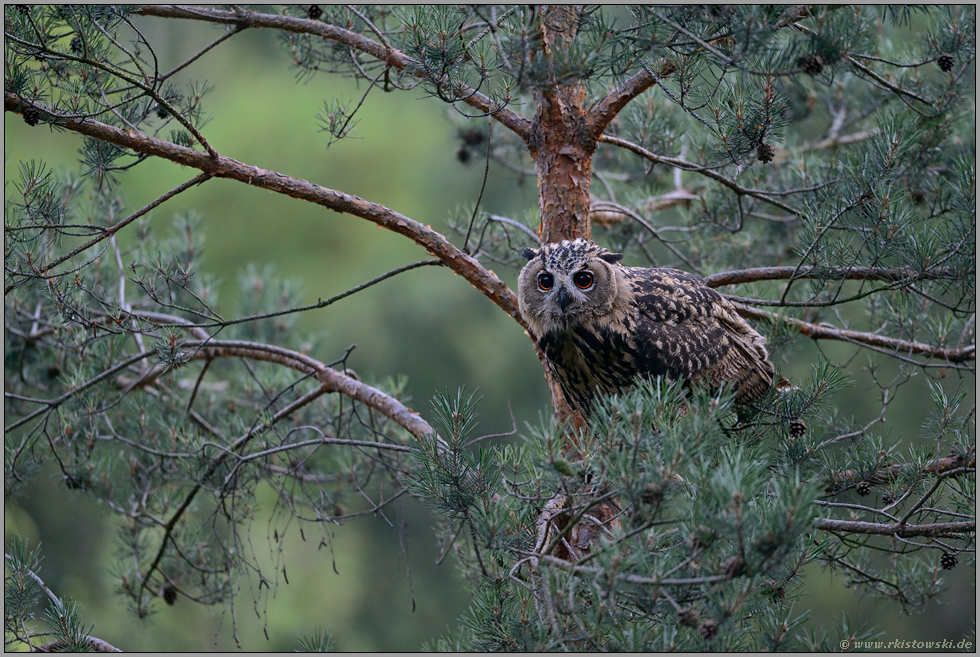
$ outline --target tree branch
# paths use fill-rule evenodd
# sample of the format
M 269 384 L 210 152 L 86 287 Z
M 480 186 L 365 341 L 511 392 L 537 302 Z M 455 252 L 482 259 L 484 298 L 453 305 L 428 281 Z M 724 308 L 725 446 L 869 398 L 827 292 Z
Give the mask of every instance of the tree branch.
M 935 537 L 952 536 L 976 531 L 976 521 L 971 521 L 909 525 L 830 519 L 816 519 L 815 524 L 816 528 L 827 531 L 903 537 L 911 537 L 920 536 Z
M 177 343 L 173 350 L 188 350 L 186 357 L 193 360 L 236 357 L 275 363 L 303 373 L 313 375 L 324 387 L 327 393 L 339 393 L 378 411 L 404 428 L 417 438 L 433 434 L 433 429 L 423 418 L 396 399 L 377 389 L 332 368 L 317 360 L 302 353 L 277 346 L 253 342 L 230 340 L 205 340 L 198 342 Z M 169 365 L 159 365 L 139 381 L 141 385 L 146 385 L 169 369 Z
M 607 126 L 627 104 L 657 83 L 656 79 L 652 76 L 648 70 L 643 69 L 628 80 L 618 89 L 609 94 L 590 110 L 586 117 L 586 128 L 593 140 L 598 140 Z M 663 70 L 662 76 L 668 75 Z
M 893 353 L 907 355 L 920 354 L 950 363 L 961 363 L 975 360 L 976 345 L 971 345 L 961 348 L 946 348 L 914 341 L 903 340 L 877 334 L 843 329 L 824 324 L 814 324 L 797 319 L 760 310 L 737 302 L 732 302 L 739 314 L 747 318 L 765 321 L 771 324 L 785 323 L 800 333 L 814 340 L 825 339 L 848 342 Z
M 523 326 L 514 292 L 502 281 L 473 258 L 456 247 L 438 232 L 385 206 L 368 201 L 360 197 L 317 185 L 305 180 L 266 170 L 220 155 L 214 159 L 206 153 L 147 136 L 132 130 L 124 130 L 90 119 L 78 120 L 54 110 L 40 103 L 32 103 L 15 94 L 5 92 L 5 111 L 22 113 L 29 108 L 37 110 L 51 123 L 68 130 L 203 171 L 211 177 L 232 179 L 288 196 L 314 203 L 335 211 L 360 217 L 415 241 L 478 289 Z
M 641 146 L 624 139 L 603 133 L 599 138 L 599 142 L 610 144 L 629 150 L 654 163 L 659 163 L 700 174 L 713 180 L 741 195 L 753 197 L 780 208 L 796 216 L 802 216 L 801 211 L 775 198 L 761 190 L 748 189 L 711 169 L 683 160 L 658 155 Z
M 85 636 L 84 641 L 92 652 L 100 652 L 107 653 L 123 652 L 122 650 L 97 637 Z M 63 641 L 59 639 L 35 647 L 31 652 L 64 652 L 68 649 L 68 645 Z
M 895 282 L 910 280 L 937 280 L 954 278 L 954 273 L 941 270 L 936 272 L 920 271 L 910 268 L 891 268 L 851 267 L 840 269 L 817 267 L 802 269 L 791 266 L 761 267 L 720 272 L 703 278 L 709 287 L 716 288 L 721 286 L 769 280 L 778 280 L 810 278 L 841 280 L 869 280 Z
M 24 571 L 47 596 L 51 600 L 59 615 L 64 613 L 64 605 L 58 596 L 53 592 L 33 569 L 23 567 Z M 101 639 L 87 635 L 82 638 L 94 652 L 122 652 L 121 650 Z M 62 652 L 68 647 L 64 641 L 58 639 L 39 646 L 31 646 L 31 652 Z M 10 554 L 4 552 L 4 559 L 10 569 L 14 568 L 13 560 Z M 30 641 L 25 641 L 30 645 Z
M 55 278 L 62 274 L 50 272 L 50 269 L 70 259 L 103 241 L 112 237 L 122 228 L 148 213 L 163 203 L 189 188 L 202 183 L 211 177 L 206 173 L 201 173 L 165 193 L 123 219 L 101 230 L 94 238 L 46 264 L 46 272 L 40 275 L 46 278 Z M 20 283 L 5 284 L 4 295 Z
M 847 54 L 843 54 L 842 59 L 850 64 L 876 82 L 895 93 L 918 101 L 932 108 L 934 103 L 928 99 L 921 96 L 892 83 L 876 73 L 862 63 L 857 61 Z
M 836 491 L 838 492 L 850 482 L 866 481 L 870 484 L 879 484 L 893 481 L 912 466 L 900 463 L 881 468 L 869 475 L 863 475 L 855 470 L 846 470 L 834 474 L 830 481 L 825 487 L 825 491 L 832 493 Z M 936 459 L 922 468 L 922 474 L 935 474 L 942 478 L 975 471 L 976 467 L 975 455 L 970 458 L 954 455 Z
M 148 16 L 202 21 L 233 25 L 240 29 L 255 28 L 271 28 L 289 32 L 310 34 L 332 40 L 369 55 L 398 70 L 407 70 L 417 77 L 423 78 L 422 67 L 416 67 L 414 60 L 399 50 L 379 43 L 360 34 L 324 22 L 245 10 L 229 11 L 208 8 L 171 5 L 144 5 L 138 13 Z M 496 103 L 492 99 L 465 85 L 454 85 L 453 93 L 459 96 L 461 101 L 492 117 L 525 140 L 529 137 L 531 124 L 528 120 Z

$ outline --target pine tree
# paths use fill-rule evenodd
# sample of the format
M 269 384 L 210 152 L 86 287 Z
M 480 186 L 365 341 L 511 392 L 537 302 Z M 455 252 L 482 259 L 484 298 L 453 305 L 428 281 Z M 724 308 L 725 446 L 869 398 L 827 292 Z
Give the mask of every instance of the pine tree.
M 682 5 L 622 7 L 557 5 L 233 7 L 12 5 L 5 7 L 5 117 L 82 142 L 80 175 L 65 177 L 46 164 L 26 160 L 9 169 L 5 213 L 5 493 L 14 493 L 42 467 L 54 463 L 68 488 L 93 496 L 120 520 L 119 588 L 141 617 L 181 596 L 203 604 L 231 604 L 239 574 L 260 569 L 240 529 L 253 515 L 257 488 L 269 483 L 295 519 L 333 523 L 379 512 L 407 491 L 431 505 L 443 554 L 454 553 L 473 595 L 470 609 L 434 648 L 464 650 L 823 650 L 873 635 L 847 626 L 808 633 L 800 572 L 820 562 L 868 595 L 894 598 L 910 613 L 943 592 L 943 570 L 975 568 L 975 7 Z M 770 393 L 751 414 L 736 414 L 726 391 L 688 391 L 676 381 L 642 381 L 629 393 L 602 400 L 588 424 L 575 417 L 556 393 L 551 416 L 509 443 L 477 435 L 478 394 L 436 394 L 429 411 L 411 410 L 397 381 L 363 382 L 346 364 L 318 359 L 291 334 L 297 317 L 418 266 L 446 266 L 524 328 L 513 290 L 490 267 L 516 275 L 523 246 L 582 237 L 625 253 L 630 263 L 690 270 L 724 293 L 768 339 L 778 368 L 804 357 L 813 365 L 791 393 Z M 438 229 L 379 203 L 222 155 L 206 138 L 208 83 L 177 87 L 174 76 L 245 31 L 259 29 L 276 38 L 303 81 L 342 74 L 358 80 L 364 95 L 357 103 L 328 99 L 318 120 L 330 143 L 351 137 L 368 95 L 387 93 L 451 108 L 461 165 L 504 168 L 538 184 L 538 208 L 532 217 L 500 217 L 476 204 Z M 168 241 L 147 228 L 147 215 L 185 191 L 222 177 L 374 223 L 419 245 L 431 256 L 316 304 L 301 305 L 291 287 L 254 268 L 245 277 L 247 307 L 225 308 L 200 268 L 199 219 L 182 217 Z M 39 645 L 30 626 L 37 557 L 21 544 L 7 559 L 6 641 Z M 184 62 L 162 62 L 146 33 L 161 20 L 215 24 L 221 33 Z M 128 171 L 155 158 L 195 173 L 135 211 L 122 201 Z M 842 416 L 839 402 L 859 374 L 871 380 L 881 412 L 867 420 Z M 76 609 L 51 595 L 67 624 L 50 623 L 53 639 L 78 647 L 89 638 Z M 886 414 L 891 404 L 923 405 L 921 426 L 891 427 Z M 928 378 L 930 400 L 909 399 L 912 378 Z M 323 649 L 333 640 L 325 631 L 302 646 Z M 895 433 L 911 437 L 908 450 L 896 449 Z

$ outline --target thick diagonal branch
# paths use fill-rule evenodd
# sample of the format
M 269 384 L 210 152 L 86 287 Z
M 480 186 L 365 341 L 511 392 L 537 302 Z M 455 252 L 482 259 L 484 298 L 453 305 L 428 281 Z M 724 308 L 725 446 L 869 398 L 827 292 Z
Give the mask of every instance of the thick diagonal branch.
M 518 308 L 516 295 L 506 284 L 472 257 L 451 244 L 443 235 L 423 224 L 384 206 L 364 199 L 274 171 L 270 171 L 223 156 L 214 158 L 203 152 L 144 135 L 132 130 L 125 130 L 90 119 L 78 120 L 38 103 L 32 103 L 15 94 L 5 93 L 5 110 L 21 113 L 30 107 L 36 109 L 45 120 L 62 128 L 148 155 L 200 170 L 215 178 L 228 178 L 288 196 L 317 204 L 340 213 L 349 214 L 371 221 L 379 226 L 408 237 L 427 250 L 523 325 Z

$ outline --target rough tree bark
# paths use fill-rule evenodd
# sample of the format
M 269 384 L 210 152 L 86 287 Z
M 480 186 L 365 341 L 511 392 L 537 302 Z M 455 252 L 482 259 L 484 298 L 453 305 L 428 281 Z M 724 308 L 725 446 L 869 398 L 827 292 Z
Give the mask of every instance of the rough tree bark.
M 542 79 L 535 81 L 534 97 L 536 106 L 531 132 L 527 141 L 530 154 L 534 161 L 540 191 L 539 198 L 540 222 L 538 233 L 543 244 L 577 238 L 591 239 L 590 204 L 590 186 L 592 174 L 592 159 L 597 140 L 586 129 L 585 85 L 576 79 L 562 80 L 555 64 L 555 54 L 567 50 L 577 35 L 582 7 L 558 5 L 539 8 L 540 24 L 539 49 L 535 55 L 548 72 Z

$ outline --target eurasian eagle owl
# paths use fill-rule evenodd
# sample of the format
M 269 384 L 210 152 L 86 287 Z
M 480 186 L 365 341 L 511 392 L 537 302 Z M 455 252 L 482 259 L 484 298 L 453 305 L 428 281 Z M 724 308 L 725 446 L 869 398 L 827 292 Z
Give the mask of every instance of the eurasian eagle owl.
M 774 369 L 765 346 L 765 339 L 743 320 L 728 301 L 697 276 L 673 269 L 630 267 L 618 264 L 622 257 L 590 241 L 579 239 L 544 245 L 539 250 L 525 249 L 523 254 L 529 261 L 520 273 L 518 291 L 520 310 L 570 406 L 588 418 L 595 395 L 625 391 L 639 375 L 661 375 L 715 388 L 725 383 L 734 390 L 736 404 L 749 405 L 761 398 L 773 384 Z

